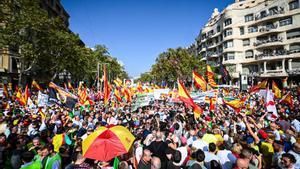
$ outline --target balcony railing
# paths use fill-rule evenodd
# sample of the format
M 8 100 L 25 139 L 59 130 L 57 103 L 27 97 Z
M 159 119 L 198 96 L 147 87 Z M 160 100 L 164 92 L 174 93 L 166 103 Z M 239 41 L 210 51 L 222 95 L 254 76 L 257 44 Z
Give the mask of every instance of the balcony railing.
M 264 26 L 259 29 L 259 32 L 268 32 L 274 29 L 277 29 L 278 28 L 278 24 L 271 24 L 273 25 L 268 25 Z
M 273 57 L 285 55 L 289 55 L 295 53 L 300 53 L 300 49 L 294 50 L 288 50 L 282 49 L 284 50 L 273 50 L 272 52 L 262 53 L 264 54 L 259 54 L 255 55 L 255 59 L 259 59 L 257 60 L 262 59 L 268 57 Z
M 254 46 L 258 46 L 269 43 L 278 42 L 282 42 L 283 38 L 281 37 L 277 37 L 268 39 L 260 40 L 256 40 L 258 41 L 253 43 Z
M 259 14 L 258 13 L 255 17 L 256 22 L 257 20 L 261 20 L 262 19 L 270 16 L 274 16 L 280 14 L 284 14 L 285 12 L 283 7 L 279 7 L 281 8 L 279 10 L 275 10 L 271 12 L 269 10 L 269 13 L 263 14 L 264 15 Z

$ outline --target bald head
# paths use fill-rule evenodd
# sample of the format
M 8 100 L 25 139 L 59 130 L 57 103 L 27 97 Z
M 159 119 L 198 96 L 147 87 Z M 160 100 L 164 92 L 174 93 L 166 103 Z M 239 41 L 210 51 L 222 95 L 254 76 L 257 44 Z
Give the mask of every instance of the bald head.
M 236 166 L 239 168 L 248 168 L 249 166 L 249 160 L 241 158 L 238 158 L 236 162 Z
M 161 162 L 159 158 L 157 157 L 153 157 L 151 161 L 151 169 L 160 169 L 161 167 Z

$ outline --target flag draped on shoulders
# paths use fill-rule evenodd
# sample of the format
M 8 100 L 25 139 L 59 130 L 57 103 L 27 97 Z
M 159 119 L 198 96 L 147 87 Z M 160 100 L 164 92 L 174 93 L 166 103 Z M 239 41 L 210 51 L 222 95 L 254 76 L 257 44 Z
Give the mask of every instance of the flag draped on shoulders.
M 195 86 L 203 91 L 206 91 L 207 89 L 207 83 L 205 79 L 199 74 L 197 72 L 193 71 L 193 76 L 194 84 Z
M 194 110 L 194 116 L 195 118 L 199 118 L 200 116 L 203 112 L 202 108 L 200 108 L 196 103 L 195 104 L 193 100 L 187 91 L 185 87 L 181 81 L 179 79 L 178 82 L 178 95 L 180 100 L 188 105 L 192 106 L 192 107 Z

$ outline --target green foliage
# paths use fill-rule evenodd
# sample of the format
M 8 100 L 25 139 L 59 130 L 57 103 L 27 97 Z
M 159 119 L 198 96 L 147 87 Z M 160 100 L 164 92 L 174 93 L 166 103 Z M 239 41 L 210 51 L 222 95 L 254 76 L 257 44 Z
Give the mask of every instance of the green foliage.
M 159 82 L 164 81 L 171 85 L 179 78 L 182 80 L 191 81 L 191 79 L 192 71 L 195 70 L 199 73 L 203 74 L 204 70 L 205 70 L 205 66 L 204 62 L 200 61 L 200 59 L 190 54 L 189 54 L 187 50 L 183 48 L 178 48 L 174 49 L 169 49 L 165 52 L 161 53 L 156 59 L 156 61 L 154 65 L 153 64 L 150 72 L 149 75 L 145 74 L 140 77 L 146 78 L 151 77 L 154 81 Z
M 46 81 L 57 79 L 59 73 L 64 71 L 71 74 L 72 80 L 76 81 L 81 80 L 91 80 L 95 78 L 95 72 L 97 68 L 97 62 L 105 62 L 110 64 L 113 69 L 112 74 L 114 76 L 120 76 L 124 77 L 128 76 L 123 67 L 119 65 L 116 59 L 108 55 L 107 47 L 97 46 L 95 51 L 85 47 L 79 36 L 72 33 L 69 29 L 65 27 L 60 18 L 50 18 L 47 12 L 40 7 L 40 0 L 1 0 L 0 5 L 0 49 L 8 48 L 18 56 L 22 66 L 22 73 L 27 71 L 31 77 L 39 80 Z

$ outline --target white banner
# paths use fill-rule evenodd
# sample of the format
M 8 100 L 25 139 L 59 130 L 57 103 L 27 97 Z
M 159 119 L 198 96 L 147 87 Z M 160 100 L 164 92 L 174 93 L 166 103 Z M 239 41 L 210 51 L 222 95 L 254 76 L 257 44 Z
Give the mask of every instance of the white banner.
M 43 93 L 39 91 L 38 96 L 38 107 L 42 107 L 47 105 L 48 104 L 48 100 L 49 96 L 47 94 L 43 94 Z

